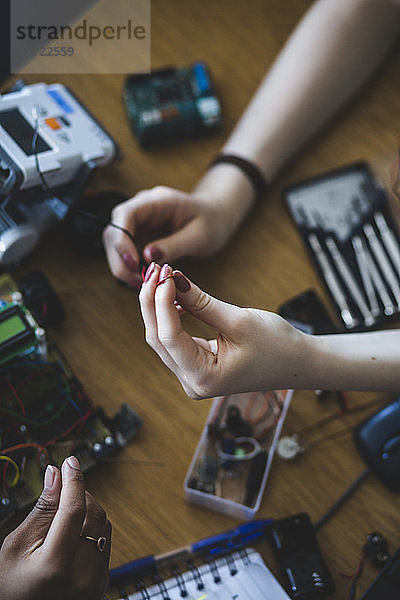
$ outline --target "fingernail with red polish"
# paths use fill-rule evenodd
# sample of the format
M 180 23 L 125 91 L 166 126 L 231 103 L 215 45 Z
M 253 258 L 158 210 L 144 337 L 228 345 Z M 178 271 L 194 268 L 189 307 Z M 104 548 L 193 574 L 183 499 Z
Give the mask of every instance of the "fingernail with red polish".
M 123 253 L 121 257 L 123 261 L 125 266 L 130 270 L 132 271 L 136 271 L 137 269 L 137 262 L 131 255 L 127 253 Z
M 144 280 L 145 284 L 149 280 L 155 269 L 155 262 L 152 262 L 147 269 L 144 278 Z
M 152 260 L 156 262 L 161 262 L 163 255 L 162 251 L 157 247 L 155 246 L 151 246 L 149 249 L 149 253 L 151 257 Z
M 190 290 L 191 285 L 189 281 L 180 271 L 176 271 L 173 275 L 174 275 L 174 279 L 176 287 L 180 292 L 184 293 Z
M 71 468 L 75 469 L 80 470 L 80 464 L 78 460 L 75 456 L 71 456 L 67 458 L 66 461 Z
M 53 486 L 55 479 L 55 470 L 53 466 L 51 465 L 47 465 L 44 478 L 44 488 L 47 489 L 51 489 Z
M 164 278 L 167 277 L 171 270 L 171 268 L 168 264 L 164 264 L 161 269 L 159 277 L 159 281 L 160 280 Z

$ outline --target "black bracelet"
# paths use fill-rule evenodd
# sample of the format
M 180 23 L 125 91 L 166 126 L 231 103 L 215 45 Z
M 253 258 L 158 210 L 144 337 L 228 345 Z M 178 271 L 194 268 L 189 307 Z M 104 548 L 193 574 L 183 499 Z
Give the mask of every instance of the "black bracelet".
M 210 164 L 210 168 L 216 165 L 225 163 L 234 165 L 240 169 L 249 179 L 254 189 L 256 201 L 260 200 L 266 192 L 268 187 L 268 183 L 262 171 L 253 163 L 239 156 L 228 154 L 218 154 L 212 161 Z

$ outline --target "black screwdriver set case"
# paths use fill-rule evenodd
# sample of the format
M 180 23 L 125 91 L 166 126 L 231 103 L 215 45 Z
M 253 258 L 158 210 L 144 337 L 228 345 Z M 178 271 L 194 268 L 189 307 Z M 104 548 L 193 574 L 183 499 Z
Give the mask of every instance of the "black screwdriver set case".
M 388 197 L 383 189 L 378 186 L 367 164 L 359 162 L 301 182 L 286 189 L 284 193 L 284 200 L 334 305 L 343 329 L 349 331 L 372 330 L 383 323 L 400 317 L 400 236 L 390 209 Z

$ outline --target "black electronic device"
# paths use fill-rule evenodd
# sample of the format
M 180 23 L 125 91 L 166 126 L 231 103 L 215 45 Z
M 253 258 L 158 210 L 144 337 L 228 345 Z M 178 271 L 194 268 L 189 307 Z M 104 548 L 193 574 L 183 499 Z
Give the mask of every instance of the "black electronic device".
M 293 325 L 305 333 L 324 334 L 332 333 L 338 331 L 323 303 L 314 289 L 309 289 L 288 300 L 281 305 L 278 310 L 279 314 L 287 320 Z
M 400 316 L 400 237 L 390 210 L 387 195 L 377 184 L 367 164 L 359 162 L 309 179 L 292 186 L 284 191 L 284 200 L 332 300 L 345 330 L 363 330 L 372 328 L 389 319 Z
M 18 284 L 19 289 L 22 294 L 25 304 L 41 327 L 52 327 L 60 324 L 65 319 L 65 310 L 55 290 L 49 280 L 42 271 L 33 271 L 19 279 Z
M 311 520 L 306 513 L 300 513 L 295 515 L 275 521 L 271 526 L 269 539 L 273 549 L 283 580 L 283 584 L 291 598 L 295 600 L 312 600 L 322 598 L 335 591 L 335 585 L 319 547 Z
M 216 94 L 207 65 L 202 62 L 197 62 L 188 67 L 180 68 L 169 67 L 156 70 L 148 74 L 137 74 L 129 76 L 125 82 L 123 93 L 124 103 L 133 129 L 142 147 L 147 148 L 159 143 L 208 134 L 219 130 L 222 120 L 221 106 Z
M 400 547 L 393 556 L 366 591 L 360 600 L 399 600 L 400 596 Z
M 389 488 L 394 491 L 400 491 L 400 396 L 397 399 L 387 405 L 382 409 L 376 412 L 361 423 L 355 430 L 354 435 L 354 439 L 357 446 L 364 459 L 370 466 L 375 475 Z
M 70 210 L 81 197 L 94 170 L 107 165 L 117 156 L 117 144 L 76 96 L 62 84 L 37 83 L 28 85 L 18 82 L 11 92 L 0 95 L 0 264 L 7 267 L 17 264 L 31 252 L 44 232 L 64 220 Z

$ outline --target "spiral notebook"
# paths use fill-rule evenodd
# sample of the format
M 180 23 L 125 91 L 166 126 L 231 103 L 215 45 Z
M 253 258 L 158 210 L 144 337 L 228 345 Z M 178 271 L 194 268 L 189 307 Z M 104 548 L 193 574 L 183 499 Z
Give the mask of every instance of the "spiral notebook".
M 121 600 L 180 600 L 184 598 L 188 600 L 291 600 L 287 594 L 265 564 L 260 554 L 250 547 L 245 550 L 235 552 L 218 559 L 198 565 L 187 566 L 185 571 L 175 570 L 174 576 L 164 579 L 160 578 L 157 582 L 147 587 L 141 586 L 138 591 L 130 594 L 124 594 Z

